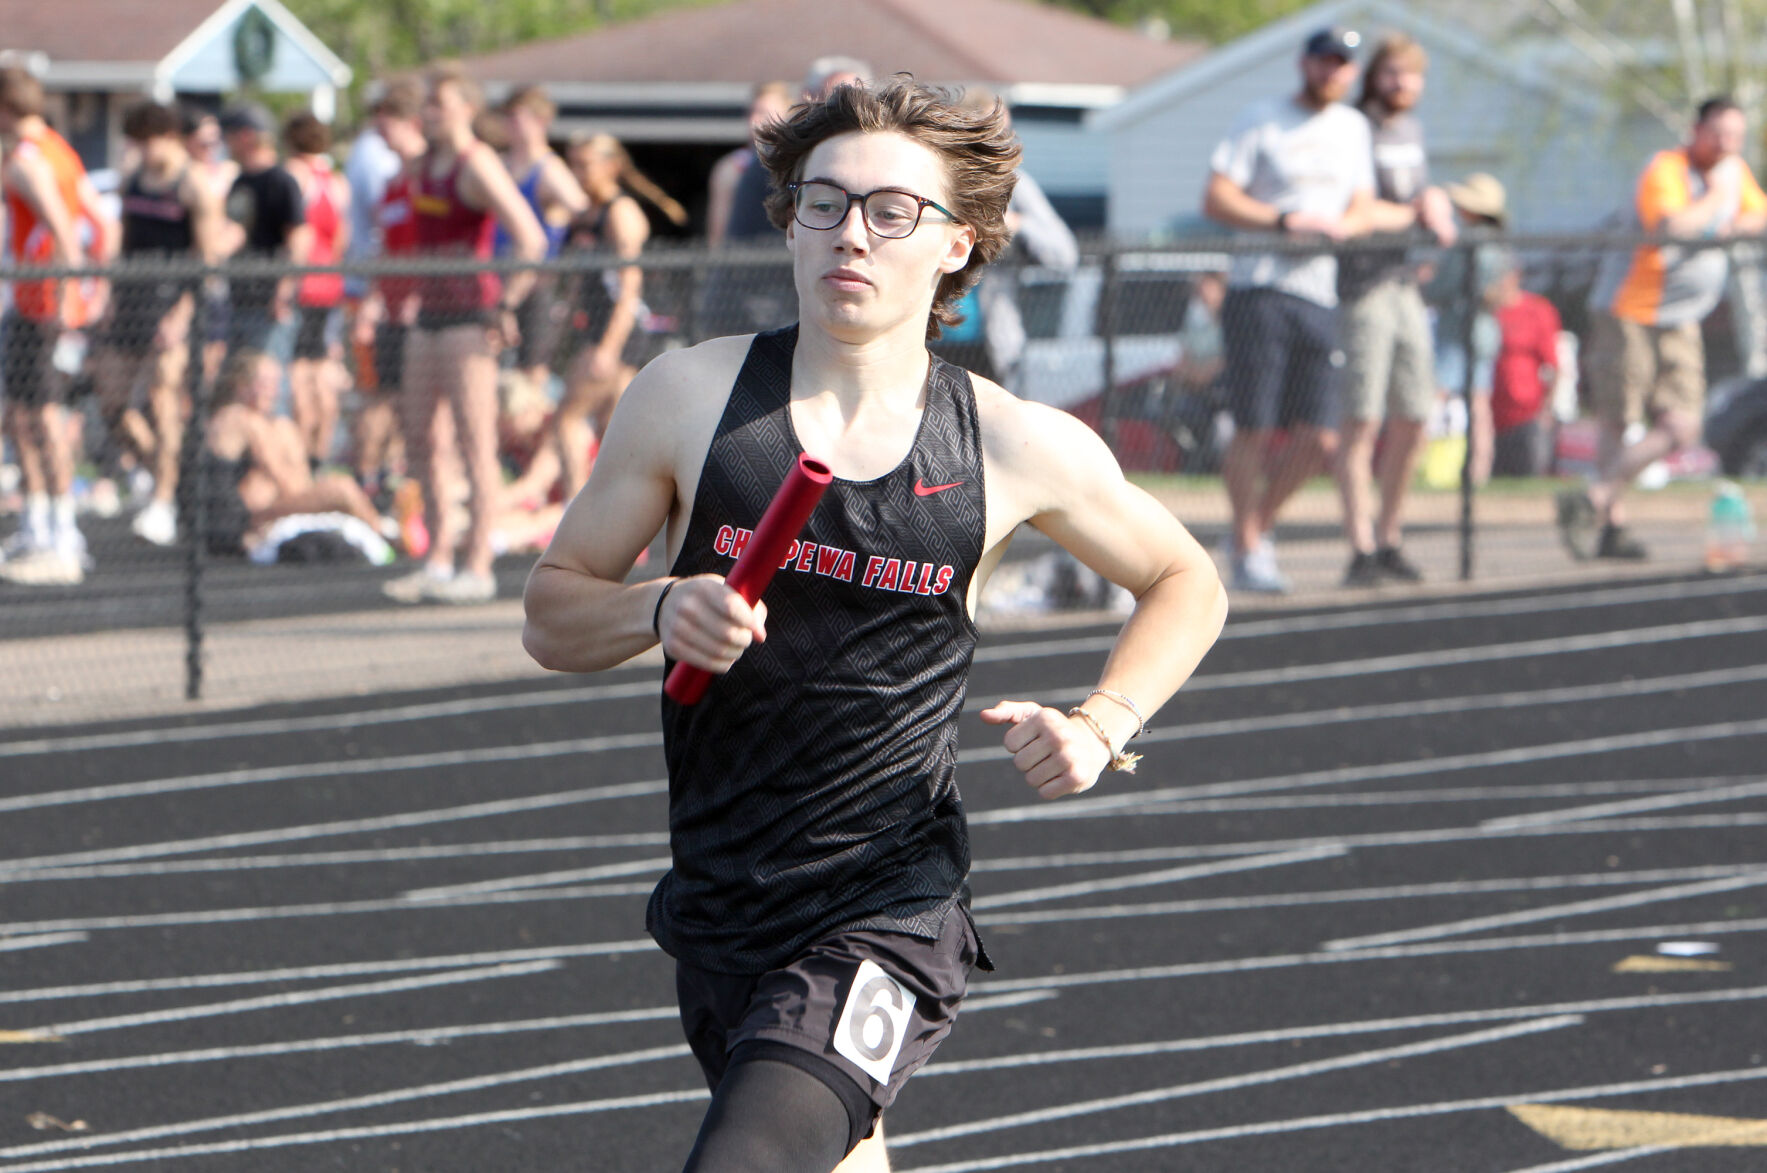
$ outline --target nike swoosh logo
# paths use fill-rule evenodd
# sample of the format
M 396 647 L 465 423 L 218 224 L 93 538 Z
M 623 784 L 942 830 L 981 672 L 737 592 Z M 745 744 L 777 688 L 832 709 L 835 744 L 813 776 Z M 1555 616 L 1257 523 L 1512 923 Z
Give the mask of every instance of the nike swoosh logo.
M 929 486 L 917 479 L 913 487 L 915 495 L 923 497 L 933 495 L 963 485 L 962 481 L 939 485 Z

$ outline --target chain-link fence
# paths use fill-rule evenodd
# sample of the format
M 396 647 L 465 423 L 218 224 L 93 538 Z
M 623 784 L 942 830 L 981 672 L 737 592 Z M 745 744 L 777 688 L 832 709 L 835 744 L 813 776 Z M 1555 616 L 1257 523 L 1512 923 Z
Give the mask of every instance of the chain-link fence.
M 517 641 L 520 583 L 594 459 L 599 432 L 631 372 L 665 349 L 793 321 L 797 303 L 783 250 L 656 249 L 635 266 L 579 253 L 536 267 L 430 258 L 354 267 L 372 293 L 346 302 L 339 271 L 143 260 L 107 270 L 13 272 L 0 350 L 6 448 L 0 474 L 0 725 L 168 710 L 187 697 L 230 703 L 430 685 L 531 671 Z M 1379 244 L 1338 245 L 1340 277 L 1319 247 L 1244 237 L 1151 244 L 1086 241 L 1072 270 L 1006 263 L 991 271 L 935 350 L 1025 397 L 1072 411 L 1104 434 L 1125 467 L 1212 547 L 1236 590 L 1311 600 L 1466 581 L 1484 584 L 1699 568 L 1706 557 L 1715 477 L 1740 478 L 1758 516 L 1767 465 L 1767 340 L 1761 337 L 1759 247 L 1733 242 L 1732 294 L 1704 323 L 1701 354 L 1658 351 L 1663 380 L 1621 370 L 1640 414 L 1654 409 L 1657 383 L 1688 400 L 1706 383 L 1704 445 L 1650 462 L 1626 504 L 1630 557 L 1609 557 L 1571 494 L 1603 456 L 1601 378 L 1579 341 L 1606 337 L 1586 308 L 1604 258 L 1640 243 L 1600 237 L 1481 239 L 1423 252 Z M 1033 537 L 1020 543 L 982 601 L 991 616 L 1110 603 L 1110 595 Z M 462 568 L 453 581 L 424 574 L 441 560 Z M 638 574 L 660 573 L 660 542 Z M 487 602 L 478 609 L 405 604 Z

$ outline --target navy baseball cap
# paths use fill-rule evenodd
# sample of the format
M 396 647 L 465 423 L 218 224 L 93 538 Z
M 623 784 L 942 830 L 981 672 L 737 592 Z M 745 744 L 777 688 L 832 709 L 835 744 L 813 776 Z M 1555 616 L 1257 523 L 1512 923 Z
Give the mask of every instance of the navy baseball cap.
M 1304 43 L 1304 54 L 1308 56 L 1337 57 L 1347 61 L 1353 61 L 1362 42 L 1362 36 L 1356 31 L 1338 26 L 1332 26 L 1315 31 Z

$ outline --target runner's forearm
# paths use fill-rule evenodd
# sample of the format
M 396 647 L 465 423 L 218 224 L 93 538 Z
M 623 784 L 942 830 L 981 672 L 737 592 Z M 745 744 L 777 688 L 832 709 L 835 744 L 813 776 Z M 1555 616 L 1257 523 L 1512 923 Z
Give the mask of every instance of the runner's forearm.
M 543 667 L 553 671 L 592 672 L 614 667 L 658 643 L 652 624 L 662 590 L 669 580 L 656 580 L 630 585 L 603 580 L 589 574 L 542 562 L 531 573 L 524 596 L 526 619 L 522 641 L 527 652 Z

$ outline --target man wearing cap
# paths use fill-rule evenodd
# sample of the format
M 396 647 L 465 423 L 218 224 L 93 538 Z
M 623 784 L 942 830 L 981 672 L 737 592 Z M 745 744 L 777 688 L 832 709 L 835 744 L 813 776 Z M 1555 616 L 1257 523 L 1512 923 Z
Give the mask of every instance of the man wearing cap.
M 241 167 L 226 200 L 227 216 L 238 225 L 244 238 L 235 256 L 246 261 L 284 260 L 294 267 L 305 263 L 312 235 L 305 222 L 304 201 L 299 182 L 280 165 L 275 142 L 275 120 L 265 108 L 247 103 L 224 111 L 220 120 L 229 154 Z M 238 277 L 230 280 L 229 352 L 245 349 L 269 351 L 277 325 L 293 318 L 296 283 L 292 277 Z
M 1618 506 L 1628 484 L 1652 462 L 1698 443 L 1702 432 L 1705 371 L 1700 321 L 1718 305 L 1728 278 L 1728 254 L 1722 247 L 1695 248 L 1668 243 L 1641 246 L 1628 254 L 1609 254 L 1590 295 L 1591 321 L 1585 365 L 1602 431 L 1598 475 L 1586 491 L 1560 494 L 1557 517 L 1565 544 L 1575 558 L 1643 559 L 1648 555 L 1641 543 L 1624 529 Z M 1735 101 L 1722 95 L 1701 104 L 1687 144 L 1655 154 L 1637 183 L 1629 227 L 1637 233 L 1695 240 L 1757 234 L 1767 227 L 1767 198 L 1740 153 L 1746 134 L 1746 118 Z M 1626 429 L 1636 423 L 1650 429 L 1634 443 L 1625 444 Z
M 1424 440 L 1424 424 L 1433 409 L 1436 395 L 1429 319 L 1410 252 L 1403 247 L 1353 252 L 1340 259 L 1337 278 L 1346 353 L 1345 408 L 1337 472 L 1351 557 L 1344 579 L 1348 587 L 1419 581 L 1421 573 L 1401 549 L 1402 507 Z M 1373 207 L 1371 230 L 1394 235 L 1425 228 L 1434 243 L 1452 244 L 1456 234 L 1452 208 L 1441 188 L 1430 186 L 1423 127 L 1414 111 L 1423 91 L 1428 59 L 1421 45 L 1403 34 L 1392 34 L 1380 41 L 1367 65 L 1357 109 L 1368 119 L 1373 140 L 1373 162 L 1378 198 Z M 1379 479 L 1379 517 L 1374 517 L 1373 489 Z M 1375 446 L 1385 432 L 1377 471 Z
M 1272 534 L 1279 509 L 1307 478 L 1330 467 L 1337 448 L 1338 373 L 1344 359 L 1338 341 L 1336 259 L 1329 253 L 1282 252 L 1234 256 L 1222 318 L 1226 355 L 1224 380 L 1236 429 L 1222 468 L 1233 514 L 1231 584 L 1236 589 L 1272 593 L 1286 592 L 1287 583 L 1278 568 Z M 1354 56 L 1362 38 L 1350 30 L 1334 27 L 1317 31 L 1305 41 L 1300 63 L 1301 91 L 1255 103 L 1244 111 L 1214 153 L 1203 205 L 1205 215 L 1231 228 L 1302 238 L 1321 246 L 1368 231 L 1374 203 L 1373 145 L 1367 118 L 1341 103 L 1358 75 Z M 1278 449 L 1276 441 L 1286 431 L 1287 443 Z

